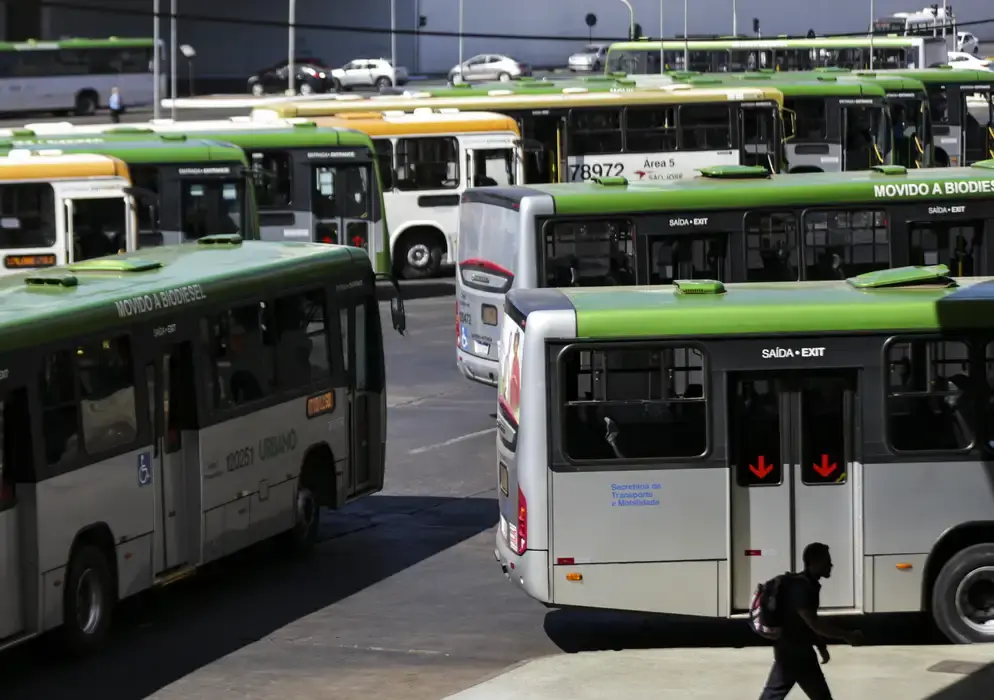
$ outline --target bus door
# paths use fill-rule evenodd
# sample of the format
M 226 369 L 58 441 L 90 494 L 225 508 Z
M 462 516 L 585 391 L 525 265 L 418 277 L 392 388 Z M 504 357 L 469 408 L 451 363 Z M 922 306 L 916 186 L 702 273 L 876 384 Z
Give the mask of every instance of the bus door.
M 777 172 L 780 164 L 778 154 L 780 150 L 776 107 L 767 103 L 740 103 L 738 107 L 741 157 L 740 162 L 744 165 L 759 165 L 767 168 L 772 172 Z
M 980 161 L 994 158 L 994 124 L 992 118 L 991 89 L 986 84 L 976 86 L 964 86 L 960 93 L 960 108 L 962 116 L 964 152 L 964 166 Z
M 169 342 L 159 347 L 154 361 L 146 364 L 146 378 L 153 428 L 153 445 L 147 477 L 155 487 L 156 507 L 154 546 L 154 575 L 159 578 L 197 566 L 200 562 L 201 525 L 202 515 L 200 453 L 192 340 L 183 340 L 184 332 L 177 333 L 174 325 L 162 328 Z
M 371 381 L 373 368 L 369 364 L 375 353 L 370 352 L 368 320 L 370 316 L 365 304 L 377 302 L 361 300 L 352 297 L 340 311 L 340 318 L 343 355 L 348 380 L 347 397 L 348 408 L 347 413 L 349 445 L 346 499 L 350 500 L 382 487 L 383 476 L 380 470 L 371 470 L 371 464 L 382 448 L 373 445 L 374 437 L 378 442 L 381 428 L 370 421 L 371 410 L 377 410 L 376 395 L 371 392 Z
M 977 276 L 989 274 L 983 243 L 985 221 L 981 219 L 964 220 L 953 217 L 946 220 L 938 214 L 925 220 L 907 222 L 908 265 L 930 265 L 943 264 L 948 266 L 953 276 Z
M 867 170 L 874 166 L 886 163 L 892 157 L 891 148 L 893 137 L 892 131 L 888 126 L 889 108 L 885 105 L 875 104 L 873 100 L 853 99 L 855 100 L 838 100 L 842 107 L 842 117 L 843 171 L 858 171 Z
M 0 626 L 0 639 L 11 637 L 23 631 L 29 626 L 34 615 L 28 616 L 24 614 L 33 603 L 32 596 L 25 596 L 25 583 L 38 580 L 36 567 L 31 562 L 37 558 L 22 550 L 22 542 L 31 542 L 32 538 L 24 537 L 23 527 L 35 527 L 33 520 L 38 517 L 36 500 L 24 498 L 17 490 L 30 486 L 30 472 L 33 464 L 31 414 L 28 407 L 27 388 L 9 388 L 0 398 L 0 513 Z
M 312 233 L 314 241 L 342 245 L 348 245 L 366 249 L 372 259 L 374 251 L 367 248 L 371 239 L 370 231 L 373 188 L 371 184 L 371 165 L 367 163 L 345 162 L 312 163 L 311 190 L 310 194 L 311 210 L 314 219 Z
M 134 227 L 135 213 L 133 201 L 119 190 L 110 189 L 68 193 L 62 198 L 65 221 L 65 261 L 73 262 L 135 250 L 137 246 L 137 234 Z
M 535 110 L 529 114 L 523 115 L 519 122 L 523 142 L 528 145 L 525 168 L 525 183 L 536 184 L 563 182 L 568 181 L 568 171 L 566 165 L 566 119 L 563 115 L 552 113 L 548 110 Z
M 807 544 L 820 541 L 830 547 L 834 565 L 832 576 L 822 584 L 821 609 L 846 609 L 856 607 L 855 496 L 853 469 L 859 458 L 855 441 L 858 370 L 817 371 L 806 368 L 784 373 L 750 372 L 728 374 L 727 392 L 729 431 L 728 457 L 731 483 L 730 539 L 732 556 L 732 613 L 748 611 L 756 585 L 786 571 L 802 570 L 802 552 Z M 823 357 L 824 348 L 799 346 L 792 342 L 789 349 L 772 347 L 770 353 L 807 352 L 808 356 Z

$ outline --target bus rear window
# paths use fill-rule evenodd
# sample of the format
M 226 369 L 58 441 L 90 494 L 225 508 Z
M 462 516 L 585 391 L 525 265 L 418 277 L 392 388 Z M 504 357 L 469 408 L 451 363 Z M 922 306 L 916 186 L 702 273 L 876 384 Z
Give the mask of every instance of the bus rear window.
M 635 284 L 635 268 L 633 230 L 632 221 L 624 219 L 547 222 L 545 226 L 545 287 L 594 286 L 622 286 Z
M 0 248 L 11 249 L 54 246 L 56 242 L 55 207 L 54 191 L 51 185 L 40 183 L 20 183 L 0 185 Z
M 182 231 L 187 238 L 195 239 L 214 234 L 236 234 L 242 232 L 242 213 L 244 205 L 244 186 L 241 181 L 222 180 L 211 180 L 184 181 L 181 202 Z
M 574 346 L 563 353 L 561 361 L 562 401 L 561 446 L 564 457 L 575 461 L 686 458 L 700 457 L 707 450 L 707 413 L 705 387 L 706 366 L 703 352 L 696 348 L 681 346 L 661 346 L 652 348 L 615 348 L 599 351 Z

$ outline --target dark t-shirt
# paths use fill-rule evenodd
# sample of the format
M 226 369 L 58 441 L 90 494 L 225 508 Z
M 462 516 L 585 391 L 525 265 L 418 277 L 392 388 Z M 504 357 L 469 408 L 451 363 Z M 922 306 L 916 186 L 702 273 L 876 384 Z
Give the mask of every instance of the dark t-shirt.
M 782 585 L 784 589 L 781 593 L 781 599 L 786 604 L 783 609 L 783 619 L 782 634 L 778 641 L 778 646 L 799 649 L 805 648 L 809 649 L 819 641 L 817 636 L 799 615 L 798 610 L 807 609 L 816 613 L 820 605 L 820 594 L 821 584 L 804 573 L 784 579 Z

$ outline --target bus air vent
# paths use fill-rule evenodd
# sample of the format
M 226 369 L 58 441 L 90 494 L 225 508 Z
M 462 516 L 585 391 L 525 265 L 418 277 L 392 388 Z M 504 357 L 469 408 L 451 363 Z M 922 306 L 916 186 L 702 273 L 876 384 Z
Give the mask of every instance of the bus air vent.
M 45 275 L 43 276 L 30 276 L 25 278 L 25 284 L 30 287 L 41 288 L 73 288 L 78 286 L 78 281 L 76 277 L 72 275 Z
M 241 245 L 243 238 L 237 234 L 216 234 L 204 236 L 197 240 L 197 245 L 208 246 L 236 246 Z
M 971 167 L 979 168 L 984 169 L 994 169 L 994 160 L 990 159 L 975 162 L 971 164 Z
M 37 135 L 35 131 L 31 129 L 23 128 L 15 128 L 10 131 L 11 136 L 15 138 L 32 138 Z
M 871 272 L 847 279 L 848 283 L 856 289 L 877 289 L 926 286 L 941 287 L 951 287 L 956 286 L 955 280 L 951 277 L 949 268 L 944 264 L 928 266 L 909 266 Z
M 68 270 L 75 272 L 144 272 L 162 268 L 162 263 L 157 261 L 108 257 L 80 261 L 69 265 Z
M 107 130 L 105 133 L 110 134 L 151 134 L 155 132 L 152 129 L 144 127 L 123 126 L 121 127 L 115 127 Z
M 589 92 L 588 88 L 582 87 L 567 87 L 562 89 L 562 94 L 581 94 Z M 493 92 L 490 93 L 493 94 Z
M 616 86 L 623 87 L 637 87 L 637 82 L 633 80 L 629 79 L 618 79 L 613 81 Z
M 293 126 L 296 129 L 313 129 L 317 127 L 317 124 L 313 121 L 305 121 L 307 122 L 294 123 Z
M 486 93 L 490 96 L 507 96 L 515 94 L 512 90 L 507 89 L 494 89 L 490 90 Z
M 628 183 L 627 178 L 619 176 L 614 176 L 610 177 L 604 177 L 594 178 L 591 180 L 594 184 L 606 187 L 627 187 Z
M 159 135 L 160 139 L 164 141 L 178 141 L 182 142 L 187 140 L 187 136 L 185 134 L 175 133 L 163 133 Z
M 621 71 L 612 71 L 614 72 L 606 73 L 607 77 L 616 78 L 626 78 L 628 73 Z
M 877 173 L 890 176 L 897 175 L 903 175 L 907 174 L 907 167 L 900 165 L 876 165 L 871 167 L 871 170 Z
M 706 178 L 721 179 L 761 179 L 770 177 L 770 173 L 764 166 L 732 165 L 718 165 L 716 166 L 708 166 L 698 169 L 702 176 Z
M 744 80 L 768 80 L 772 77 L 768 74 L 756 73 L 746 73 L 741 75 Z
M 718 295 L 726 293 L 726 289 L 722 282 L 716 280 L 700 279 L 695 279 L 691 280 L 675 280 L 673 283 L 679 294 L 696 295 Z
M 823 82 L 837 82 L 838 79 L 837 76 L 831 75 L 818 75 L 816 80 Z

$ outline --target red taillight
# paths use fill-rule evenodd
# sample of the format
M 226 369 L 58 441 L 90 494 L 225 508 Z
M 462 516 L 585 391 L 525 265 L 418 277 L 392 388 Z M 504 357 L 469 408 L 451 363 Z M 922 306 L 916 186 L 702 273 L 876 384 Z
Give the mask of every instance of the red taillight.
M 456 341 L 457 345 L 462 345 L 460 344 L 461 334 L 461 328 L 459 307 L 459 303 L 456 301 L 455 312 L 456 310 L 455 317 Z
M 517 492 L 518 517 L 517 518 L 517 555 L 523 555 L 527 548 L 527 501 L 519 485 Z
M 321 238 L 320 241 L 321 242 L 325 244 L 335 244 L 336 241 L 331 237 L 326 235 Z

